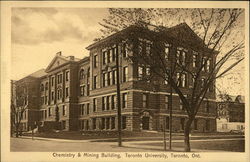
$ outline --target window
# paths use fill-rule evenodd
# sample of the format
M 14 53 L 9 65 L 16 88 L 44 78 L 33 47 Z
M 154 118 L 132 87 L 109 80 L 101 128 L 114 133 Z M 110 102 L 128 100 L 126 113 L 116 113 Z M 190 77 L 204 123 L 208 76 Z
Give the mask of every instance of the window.
M 48 102 L 48 98 L 49 97 L 45 96 L 45 104 L 49 103 Z
M 47 109 L 46 111 L 45 109 L 44 114 L 45 120 L 47 117 Z
M 113 47 L 112 50 L 112 61 L 115 61 L 116 59 L 116 52 L 117 48 L 115 47 Z
M 146 45 L 146 54 L 148 57 L 151 53 L 151 49 L 152 43 L 151 42 L 147 42 Z
M 126 66 L 127 67 L 123 67 L 123 82 L 129 81 L 128 80 L 128 67 Z
M 122 129 L 126 129 L 126 116 L 122 116 Z
M 194 119 L 194 130 L 198 130 L 198 119 Z
M 165 124 L 166 127 L 164 128 L 169 129 L 169 125 L 170 121 L 169 116 L 166 117 L 166 123 L 165 121 L 166 126 Z
M 186 58 L 187 50 L 182 48 L 183 47 L 177 47 L 177 51 L 176 58 L 178 60 L 176 60 L 178 64 L 182 65 L 183 66 L 184 66 L 186 62 Z
M 53 115 L 52 114 L 52 111 L 50 107 L 48 110 L 49 112 L 49 116 Z
M 184 110 L 182 100 L 180 99 L 179 101 L 180 105 L 178 106 L 180 106 L 180 110 Z
M 142 104 L 143 108 L 147 108 L 148 106 L 148 94 L 143 94 L 142 102 L 143 106 Z
M 42 96 L 41 99 L 41 104 L 44 104 L 44 96 Z
M 143 76 L 143 67 L 142 66 L 138 66 L 138 79 L 141 80 L 142 80 Z
M 81 129 L 83 130 L 84 129 L 85 121 L 83 120 L 80 121 Z
M 127 106 L 127 93 L 123 93 L 122 96 L 122 108 L 126 108 Z
M 186 87 L 187 85 L 187 75 L 184 73 L 180 73 L 178 71 L 176 75 L 178 76 L 176 76 L 177 80 L 177 85 L 180 87 Z
M 209 113 L 210 108 L 209 101 L 206 101 L 206 105 L 205 109 L 206 107 L 206 112 Z
M 89 103 L 87 103 L 87 114 L 89 114 Z
M 101 125 L 102 126 L 101 129 L 105 129 L 105 118 L 102 118 Z
M 103 87 L 107 86 L 107 73 L 103 73 Z
M 111 98 L 111 108 L 112 110 L 116 108 L 116 95 L 112 95 Z
M 96 128 L 96 118 L 93 118 L 92 121 L 92 129 L 95 130 Z
M 165 108 L 168 109 L 169 107 L 169 103 L 168 105 L 169 100 L 169 96 L 167 94 L 165 97 Z
M 170 59 L 169 58 L 170 50 L 170 44 L 165 44 L 165 51 L 164 55 L 166 60 Z
M 98 55 L 94 55 L 93 64 L 94 68 L 98 67 Z
M 182 74 L 181 77 L 181 85 L 182 87 L 186 87 L 187 85 L 186 80 L 187 82 L 187 75 L 186 74 Z
M 48 82 L 46 82 L 45 86 L 45 90 L 48 90 Z
M 80 96 L 85 96 L 85 85 L 81 85 L 83 86 L 80 86 Z
M 86 130 L 89 130 L 89 120 L 86 120 Z
M 112 84 L 115 85 L 117 81 L 115 80 L 117 79 L 116 76 L 116 70 L 113 70 L 112 73 L 113 74 L 112 77 Z
M 199 66 L 196 65 L 198 64 L 197 60 L 198 62 L 198 53 L 197 52 L 193 52 L 193 60 L 192 65 L 194 68 Z
M 69 97 L 69 89 L 70 88 L 66 87 L 65 92 L 65 96 L 66 98 Z
M 206 67 L 206 71 L 209 72 L 210 72 L 211 60 L 212 59 L 208 59 L 207 62 Z
M 51 95 L 51 100 L 54 101 L 54 92 L 52 90 Z
M 83 109 L 85 109 L 85 105 L 83 104 L 81 104 L 80 107 L 80 114 L 83 115 L 84 115 L 85 110 Z
M 54 84 L 54 77 L 51 77 L 51 85 L 53 88 Z
M 45 85 L 41 84 L 41 91 L 44 91 L 44 86 Z
M 109 55 L 111 55 L 110 51 L 112 50 L 108 50 L 107 53 L 107 63 L 110 63 L 111 61 L 111 56 Z
M 90 85 L 88 83 L 87 86 L 87 90 L 86 95 L 89 96 L 90 89 Z
M 97 108 L 97 99 L 95 97 L 93 100 L 93 112 L 96 112 Z
M 103 64 L 104 66 L 107 62 L 106 58 L 107 60 L 107 51 L 103 51 L 102 54 L 103 62 Z
M 106 97 L 102 97 L 102 110 L 104 111 L 106 108 Z
M 68 81 L 69 81 L 69 71 L 66 71 L 65 76 L 65 80 Z
M 81 69 L 80 72 L 80 80 L 83 79 L 84 79 L 84 69 Z
M 122 46 L 123 57 L 127 57 L 128 56 L 127 53 L 128 55 L 127 44 L 126 43 L 123 43 Z
M 106 118 L 106 129 L 110 129 L 110 118 Z
M 206 58 L 204 56 L 202 59 L 202 66 L 201 64 L 202 68 L 202 71 L 205 71 L 205 66 L 206 68 L 205 62 Z
M 111 129 L 115 129 L 115 117 L 111 117 Z
M 112 97 L 108 96 L 106 98 L 106 110 L 109 110 L 110 108 L 110 98 Z
M 66 108 L 64 104 L 62 107 L 62 112 L 63 116 L 66 116 Z
M 97 87 L 97 76 L 94 76 L 93 81 L 93 89 L 96 89 Z
M 185 118 L 180 118 L 181 122 L 180 120 L 181 124 L 180 122 L 181 126 L 181 130 L 184 130 Z
M 107 73 L 107 84 L 108 86 L 111 85 L 112 76 L 112 72 L 111 71 Z

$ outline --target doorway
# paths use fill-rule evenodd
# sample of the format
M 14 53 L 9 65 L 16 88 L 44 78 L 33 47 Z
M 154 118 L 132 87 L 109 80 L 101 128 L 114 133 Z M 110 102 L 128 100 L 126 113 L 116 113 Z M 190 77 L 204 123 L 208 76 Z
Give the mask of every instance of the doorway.
M 145 130 L 149 130 L 149 119 L 151 118 L 147 117 L 142 117 L 142 129 Z

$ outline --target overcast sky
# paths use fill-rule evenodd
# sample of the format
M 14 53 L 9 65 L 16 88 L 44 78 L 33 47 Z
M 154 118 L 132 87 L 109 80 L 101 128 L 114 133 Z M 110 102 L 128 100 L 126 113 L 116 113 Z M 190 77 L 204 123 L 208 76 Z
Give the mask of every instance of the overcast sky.
M 12 36 L 11 59 L 11 79 L 18 80 L 42 68 L 46 68 L 52 60 L 57 52 L 61 51 L 64 56 L 72 55 L 78 58 L 83 58 L 89 54 L 85 48 L 93 42 L 93 39 L 101 35 L 100 30 L 101 26 L 97 23 L 100 22 L 108 15 L 108 10 L 99 8 L 25 8 L 12 8 L 11 32 Z M 224 78 L 224 81 L 219 81 L 225 90 L 232 89 L 230 93 L 235 95 L 244 93 L 244 75 L 242 75 L 244 70 L 244 64 L 242 64 L 233 71 L 237 74 L 240 70 L 242 74 L 238 75 L 233 75 L 233 79 Z
M 11 79 L 17 80 L 42 68 L 46 68 L 57 52 L 62 50 L 62 54 L 66 56 L 73 55 L 78 58 L 82 58 L 88 55 L 88 52 L 85 48 L 92 43 L 94 38 L 98 37 L 100 34 L 99 30 L 101 26 L 98 23 L 108 14 L 107 9 L 100 9 L 94 8 L 90 9 L 82 8 L 12 8 L 12 43 L 11 68 L 12 70 L 11 75 Z

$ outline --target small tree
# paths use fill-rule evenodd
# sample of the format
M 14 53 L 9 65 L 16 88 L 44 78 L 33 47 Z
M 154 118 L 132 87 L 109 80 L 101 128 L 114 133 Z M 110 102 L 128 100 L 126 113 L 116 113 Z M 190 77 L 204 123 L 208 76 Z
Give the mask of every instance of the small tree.
M 230 70 L 241 62 L 244 58 L 243 54 L 244 46 L 244 36 L 241 40 L 237 35 L 241 33 L 240 26 L 241 28 L 240 20 L 244 14 L 244 10 L 240 9 L 109 9 L 110 14 L 108 18 L 103 20 L 103 23 L 99 23 L 105 28 L 102 31 L 104 36 L 118 31 L 132 25 L 144 28 L 156 30 L 159 34 L 145 34 L 140 36 L 145 40 L 139 40 L 132 37 L 126 41 L 129 45 L 131 40 L 135 45 L 128 49 L 133 51 L 133 56 L 129 56 L 133 62 L 141 62 L 149 67 L 152 73 L 151 77 L 157 76 L 165 80 L 173 89 L 178 95 L 189 118 L 185 123 L 184 134 L 185 151 L 191 151 L 189 135 L 191 130 L 191 125 L 194 120 L 196 115 L 204 100 L 207 96 L 207 92 L 211 89 L 215 93 L 214 88 L 215 80 L 227 74 Z M 193 53 L 191 58 L 187 56 L 183 57 L 182 52 L 186 53 L 184 49 L 176 49 L 186 44 L 191 45 L 200 50 Z M 188 92 L 185 92 L 182 87 L 182 77 L 191 77 L 193 83 Z M 185 24 L 181 24 L 183 28 L 180 28 L 180 25 L 173 28 L 164 28 L 175 23 L 185 22 L 186 19 L 192 28 Z M 169 35 L 175 38 L 174 42 L 169 39 L 166 39 L 165 32 L 172 33 Z M 149 47 L 150 52 L 142 51 L 143 47 Z M 192 44 L 190 39 L 194 39 L 196 44 Z M 191 68 L 195 59 L 195 69 Z M 192 57 L 197 54 L 197 59 Z M 192 30 L 186 33 L 185 30 Z M 175 48 L 171 48 L 174 43 Z M 167 48 L 171 50 L 162 50 Z M 206 75 L 203 74 L 205 70 Z

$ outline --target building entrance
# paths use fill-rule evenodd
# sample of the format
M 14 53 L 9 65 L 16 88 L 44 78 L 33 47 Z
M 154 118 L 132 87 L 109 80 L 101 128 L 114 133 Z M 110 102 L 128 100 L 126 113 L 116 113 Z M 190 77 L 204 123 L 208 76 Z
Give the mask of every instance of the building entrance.
M 149 119 L 151 118 L 147 117 L 143 117 L 142 120 L 142 129 L 145 130 L 149 130 Z

